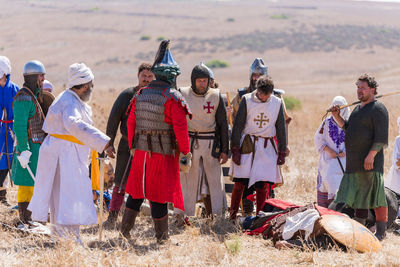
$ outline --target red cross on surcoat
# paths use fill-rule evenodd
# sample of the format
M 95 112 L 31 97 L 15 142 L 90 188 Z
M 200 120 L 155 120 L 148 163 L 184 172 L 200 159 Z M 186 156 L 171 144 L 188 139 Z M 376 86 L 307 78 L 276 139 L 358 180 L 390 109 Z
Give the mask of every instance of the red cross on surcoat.
M 203 105 L 203 109 L 206 110 L 207 108 L 207 113 L 210 114 L 211 113 L 211 109 L 214 110 L 214 106 L 211 106 L 211 102 L 209 101 L 207 101 L 207 105 Z

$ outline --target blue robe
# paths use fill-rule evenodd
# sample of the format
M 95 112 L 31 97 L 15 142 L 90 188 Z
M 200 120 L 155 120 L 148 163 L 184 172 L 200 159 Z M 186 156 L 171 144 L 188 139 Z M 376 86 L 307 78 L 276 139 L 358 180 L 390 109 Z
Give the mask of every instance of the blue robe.
M 7 128 L 8 138 L 7 136 L 8 142 L 9 163 L 11 166 L 12 160 L 13 144 L 13 140 L 11 134 L 10 134 L 13 128 L 13 123 L 4 123 L 5 118 L 5 114 L 2 114 L 5 108 L 7 115 L 7 121 L 13 121 L 14 117 L 12 105 L 13 100 L 19 89 L 19 87 L 13 83 L 10 79 L 10 75 L 7 75 L 7 81 L 4 87 L 0 87 L 0 147 L 0 151 L 1 155 L 0 162 L 0 170 L 8 169 L 9 168 L 6 154 L 7 152 L 5 134 Z

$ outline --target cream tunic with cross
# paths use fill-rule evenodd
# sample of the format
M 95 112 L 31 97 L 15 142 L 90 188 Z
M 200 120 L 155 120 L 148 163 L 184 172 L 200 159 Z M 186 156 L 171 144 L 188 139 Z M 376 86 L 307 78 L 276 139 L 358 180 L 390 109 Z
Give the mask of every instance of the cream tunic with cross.
M 276 134 L 275 124 L 282 104 L 282 100 L 273 95 L 265 102 L 261 102 L 256 96 L 256 91 L 243 96 L 246 102 L 247 112 L 246 124 L 242 133 L 241 144 L 246 134 L 250 134 L 254 143 L 254 136 L 261 137 L 255 143 L 255 153 L 253 161 L 253 153 L 241 155 L 241 165 L 235 165 L 232 160 L 231 164 L 230 173 L 237 178 L 249 178 L 249 187 L 256 182 L 261 181 L 267 181 L 275 183 L 281 183 L 281 176 L 279 167 L 277 164 L 277 154 L 273 145 L 274 140 L 268 140 L 265 145 L 265 137 L 269 137 L 273 138 Z
M 192 166 L 188 174 L 181 173 L 180 177 L 186 216 L 195 216 L 195 207 L 198 195 L 198 192 L 205 180 L 208 185 L 208 190 L 210 195 L 213 214 L 222 214 L 226 207 L 226 195 L 224 190 L 224 186 L 221 166 L 217 158 L 211 156 L 213 140 L 211 139 L 206 140 L 202 139 L 195 140 L 192 152 Z M 209 89 L 205 95 L 198 95 L 194 93 L 191 87 L 185 87 L 180 90 L 191 110 L 193 115 L 191 120 L 187 120 L 189 132 L 208 132 L 215 131 L 216 123 L 215 116 L 220 100 L 220 91 L 217 89 Z M 210 136 L 214 134 L 210 133 L 202 135 Z M 181 211 L 175 210 L 176 214 Z M 192 142 L 192 137 L 189 141 Z
M 188 103 L 190 108 L 193 115 L 191 120 L 188 120 L 188 131 L 199 132 L 215 131 L 216 124 L 215 117 L 216 112 L 219 104 L 219 90 L 210 88 L 205 95 L 199 95 L 195 94 L 191 87 L 184 87 L 180 89 L 180 90 L 185 99 Z

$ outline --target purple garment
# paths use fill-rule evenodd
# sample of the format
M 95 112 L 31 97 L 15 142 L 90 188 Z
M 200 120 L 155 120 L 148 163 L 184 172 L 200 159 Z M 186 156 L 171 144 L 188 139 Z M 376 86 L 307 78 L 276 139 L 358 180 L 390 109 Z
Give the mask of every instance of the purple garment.
M 329 135 L 331 139 L 336 145 L 336 146 L 338 150 L 340 146 L 345 140 L 345 134 L 344 130 L 339 127 L 334 120 L 332 116 L 331 118 L 328 119 Z

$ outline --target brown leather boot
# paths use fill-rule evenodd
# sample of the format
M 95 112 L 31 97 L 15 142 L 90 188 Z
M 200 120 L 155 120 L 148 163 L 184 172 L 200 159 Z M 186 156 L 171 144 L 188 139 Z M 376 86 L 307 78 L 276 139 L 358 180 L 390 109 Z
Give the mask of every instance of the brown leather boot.
M 128 239 L 132 238 L 131 237 L 130 232 L 134 226 L 136 218 L 139 213 L 140 212 L 126 207 L 125 208 L 125 209 L 121 224 L 121 228 L 120 232 L 122 236 Z
M 203 201 L 205 209 L 205 217 L 210 217 L 212 214 L 212 208 L 211 199 L 210 195 L 207 195 L 207 196 L 203 198 Z
M 168 230 L 168 214 L 161 218 L 153 218 L 155 231 L 155 235 L 158 243 L 164 243 L 162 242 L 169 239 Z
M 232 193 L 231 199 L 230 214 L 230 220 L 236 220 L 236 216 L 239 209 L 240 203 L 242 198 L 243 192 L 245 188 L 245 185 L 239 182 L 235 182 L 234 187 Z
M 108 230 L 112 230 L 115 229 L 118 216 L 119 212 L 120 211 L 110 211 L 107 219 L 103 224 L 104 229 Z
M 29 204 L 29 202 L 19 202 L 18 205 L 19 217 L 21 222 L 25 224 L 26 224 L 30 221 L 32 221 L 31 214 L 31 210 L 30 212 L 27 208 Z

